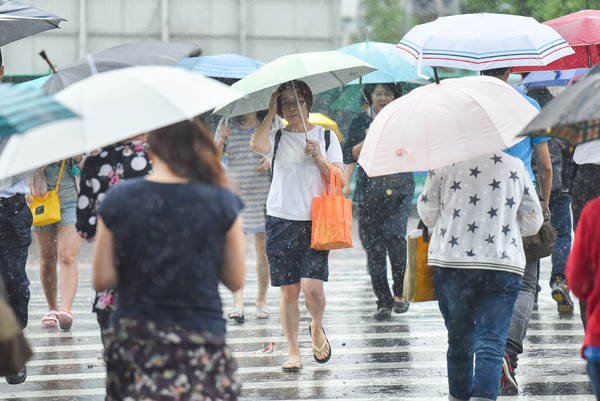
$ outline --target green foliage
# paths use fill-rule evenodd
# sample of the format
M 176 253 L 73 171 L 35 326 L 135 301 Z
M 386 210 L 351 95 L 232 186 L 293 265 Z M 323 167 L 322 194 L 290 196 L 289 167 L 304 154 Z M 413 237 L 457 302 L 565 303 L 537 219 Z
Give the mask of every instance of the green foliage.
M 376 41 L 396 44 L 400 40 L 405 33 L 403 29 L 404 15 L 400 1 L 396 0 L 361 0 L 363 8 L 365 11 L 364 21 L 366 26 L 369 31 L 369 40 Z M 357 41 L 363 41 L 367 38 L 358 36 Z
M 541 22 L 547 21 L 561 16 L 585 9 L 593 9 L 597 7 L 595 1 L 587 0 L 461 0 L 461 13 L 468 13 L 486 12 L 491 13 L 505 13 L 517 15 L 530 16 Z

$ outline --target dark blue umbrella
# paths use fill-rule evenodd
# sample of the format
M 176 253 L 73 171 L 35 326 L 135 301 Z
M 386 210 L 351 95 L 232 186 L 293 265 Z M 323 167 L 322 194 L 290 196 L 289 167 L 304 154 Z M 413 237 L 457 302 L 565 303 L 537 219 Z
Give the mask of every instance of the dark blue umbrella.
M 177 63 L 176 66 L 200 73 L 208 77 L 219 78 L 242 79 L 265 64 L 260 61 L 233 53 L 221 54 L 186 58 Z
M 0 137 L 24 132 L 39 125 L 56 120 L 75 117 L 77 116 L 66 107 L 54 100 L 52 96 L 46 94 L 42 89 L 36 88 L 31 88 L 6 84 L 0 84 Z

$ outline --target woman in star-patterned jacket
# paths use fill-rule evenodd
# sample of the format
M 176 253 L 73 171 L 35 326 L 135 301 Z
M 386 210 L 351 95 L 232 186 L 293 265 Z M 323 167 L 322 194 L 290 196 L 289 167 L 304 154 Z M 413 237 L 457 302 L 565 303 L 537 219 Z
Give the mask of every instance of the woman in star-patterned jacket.
M 435 267 L 434 277 L 439 306 L 448 330 L 448 375 L 450 399 L 466 400 L 474 397 L 495 400 L 498 394 L 504 349 L 511 317 L 525 267 L 525 257 L 521 237 L 535 234 L 542 225 L 543 216 L 533 183 L 522 161 L 505 153 L 497 152 L 454 164 L 430 172 L 417 204 L 419 215 L 432 234 L 428 254 L 428 264 Z M 473 371 L 473 354 L 477 360 Z

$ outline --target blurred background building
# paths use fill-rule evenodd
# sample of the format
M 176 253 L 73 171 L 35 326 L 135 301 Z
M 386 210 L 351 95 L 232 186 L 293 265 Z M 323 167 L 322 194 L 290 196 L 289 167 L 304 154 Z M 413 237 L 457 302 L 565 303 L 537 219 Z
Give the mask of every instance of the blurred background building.
M 38 54 L 43 49 L 58 69 L 85 56 L 120 44 L 146 40 L 155 40 L 193 43 L 201 47 L 204 55 L 232 52 L 267 62 L 285 54 L 310 51 L 332 50 L 352 42 L 364 40 L 373 24 L 380 25 L 377 19 L 368 19 L 374 10 L 385 18 L 387 9 L 397 10 L 397 20 L 388 20 L 394 26 L 390 33 L 390 42 L 396 42 L 416 23 L 443 15 L 459 13 L 459 0 L 20 0 L 66 19 L 57 30 L 52 30 L 8 45 L 2 48 L 8 75 L 38 75 L 50 73 L 49 67 Z

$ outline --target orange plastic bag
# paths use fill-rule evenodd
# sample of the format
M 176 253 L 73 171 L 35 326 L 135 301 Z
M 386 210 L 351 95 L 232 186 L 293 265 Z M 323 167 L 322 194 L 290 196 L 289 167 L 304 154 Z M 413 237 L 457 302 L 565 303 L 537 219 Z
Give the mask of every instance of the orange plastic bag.
M 323 196 L 313 198 L 312 213 L 312 224 L 311 247 L 317 250 L 329 250 L 347 248 L 352 248 L 352 237 L 351 233 L 352 225 L 352 200 L 342 196 L 340 172 L 336 167 L 331 166 L 330 171 L 329 189 L 323 180 Z
M 423 302 L 436 300 L 435 287 L 433 273 L 433 268 L 427 264 L 427 260 L 429 241 L 429 236 L 426 232 L 424 237 L 423 229 L 416 229 L 407 238 L 407 264 L 405 272 L 404 285 L 404 296 L 411 302 Z

